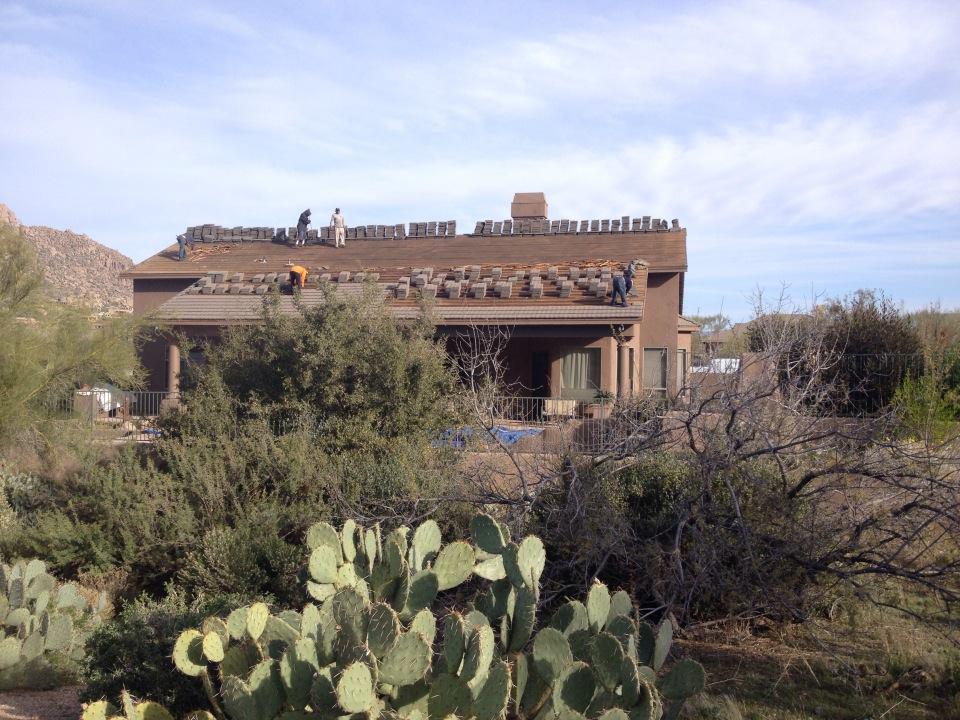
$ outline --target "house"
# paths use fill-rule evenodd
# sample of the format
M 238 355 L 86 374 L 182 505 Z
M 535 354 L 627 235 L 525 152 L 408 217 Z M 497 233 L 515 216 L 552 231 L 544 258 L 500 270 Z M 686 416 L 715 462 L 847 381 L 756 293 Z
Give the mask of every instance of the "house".
M 548 219 L 548 203 L 542 193 L 517 193 L 508 219 L 478 221 L 471 232 L 458 232 L 455 220 L 348 227 L 344 249 L 332 246 L 329 228 L 310 230 L 305 247 L 292 246 L 293 229 L 193 226 L 185 231 L 194 248 L 185 261 L 177 261 L 177 245 L 172 245 L 122 274 L 133 281 L 135 313 L 153 313 L 159 329 L 141 350 L 151 388 L 177 393 L 181 358 L 176 336 L 213 341 L 230 325 L 257 322 L 264 298 L 277 293 L 282 310 L 292 311 L 293 297 L 282 292 L 293 263 L 307 267 L 311 274 L 300 298 L 309 307 L 323 302 L 321 283 L 345 293 L 359 293 L 365 283 L 376 283 L 399 318 L 413 318 L 428 304 L 440 335 L 450 337 L 472 327 L 496 325 L 510 328 L 506 351 L 508 383 L 515 395 L 589 401 L 599 393 L 622 396 L 642 392 L 669 395 L 684 381 L 694 324 L 681 318 L 686 267 L 686 231 L 675 218 L 672 223 L 648 216 L 590 220 Z M 612 281 L 628 261 L 640 261 L 627 307 L 610 305 Z

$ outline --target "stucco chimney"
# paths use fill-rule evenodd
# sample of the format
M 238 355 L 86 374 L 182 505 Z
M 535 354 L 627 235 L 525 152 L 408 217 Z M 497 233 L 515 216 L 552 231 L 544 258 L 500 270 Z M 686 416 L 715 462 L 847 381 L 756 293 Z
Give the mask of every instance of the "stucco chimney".
M 514 220 L 545 220 L 548 216 L 548 206 L 547 201 L 543 192 L 532 192 L 528 193 L 515 193 L 511 207 L 511 215 Z

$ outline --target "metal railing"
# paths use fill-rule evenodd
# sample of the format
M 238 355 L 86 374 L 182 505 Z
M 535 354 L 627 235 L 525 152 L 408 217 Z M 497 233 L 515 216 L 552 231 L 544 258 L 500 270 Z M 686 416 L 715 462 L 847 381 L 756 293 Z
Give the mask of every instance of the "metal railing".
M 116 427 L 119 438 L 135 441 L 152 441 L 160 435 L 153 422 L 162 410 L 164 401 L 171 397 L 167 391 L 134 391 L 95 387 L 75 390 L 71 393 L 59 396 L 47 405 L 54 416 L 76 420 L 104 427 Z
M 608 397 L 586 400 L 514 396 L 495 396 L 483 399 L 475 398 L 472 410 L 468 411 L 467 426 L 449 429 L 435 444 L 466 450 L 482 452 L 506 448 L 524 453 L 601 453 L 621 442 L 625 428 L 634 426 L 659 403 L 647 393 L 621 402 Z

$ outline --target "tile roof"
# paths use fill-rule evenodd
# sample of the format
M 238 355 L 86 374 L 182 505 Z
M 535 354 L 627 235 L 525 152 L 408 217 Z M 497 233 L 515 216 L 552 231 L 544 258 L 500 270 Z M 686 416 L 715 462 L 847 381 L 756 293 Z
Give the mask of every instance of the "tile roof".
M 356 296 L 370 283 L 382 292 L 393 312 L 401 317 L 414 317 L 425 304 L 440 324 L 459 324 L 476 322 L 530 324 L 561 321 L 576 324 L 637 322 L 642 318 L 646 289 L 647 268 L 639 266 L 630 298 L 631 305 L 625 308 L 610 306 L 609 301 L 612 278 L 619 273 L 618 264 L 607 261 L 594 261 L 583 265 L 541 267 L 537 265 L 469 266 L 446 269 L 395 267 L 388 278 L 374 272 L 326 271 L 311 275 L 300 299 L 309 307 L 321 304 L 326 294 L 320 286 Z M 252 321 L 259 318 L 263 301 L 266 296 L 279 296 L 282 310 L 293 311 L 293 299 L 288 293 L 288 270 L 256 274 L 226 271 L 211 272 L 161 305 L 156 311 L 158 319 L 180 324 L 199 324 Z

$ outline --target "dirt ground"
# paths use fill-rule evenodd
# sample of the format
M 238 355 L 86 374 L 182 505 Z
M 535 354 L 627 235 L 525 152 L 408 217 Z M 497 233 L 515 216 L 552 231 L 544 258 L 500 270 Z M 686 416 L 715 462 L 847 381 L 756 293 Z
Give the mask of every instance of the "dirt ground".
M 80 716 L 81 711 L 77 687 L 67 687 L 47 691 L 21 690 L 0 692 L 0 720 L 77 720 Z

